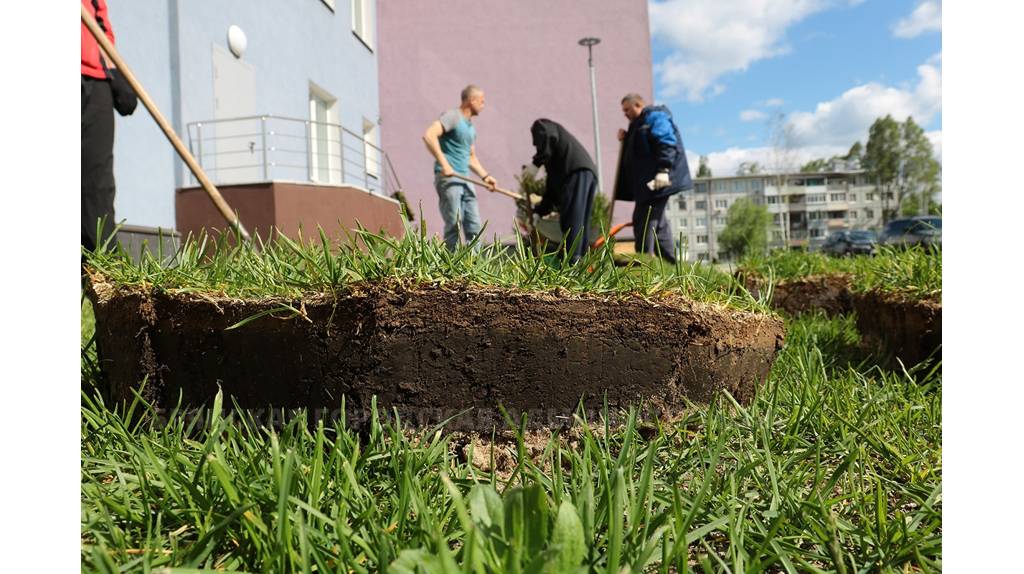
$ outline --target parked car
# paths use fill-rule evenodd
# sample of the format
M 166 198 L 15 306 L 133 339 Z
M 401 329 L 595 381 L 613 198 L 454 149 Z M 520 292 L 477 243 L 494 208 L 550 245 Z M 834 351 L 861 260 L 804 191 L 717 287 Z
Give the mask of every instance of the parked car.
M 908 247 L 916 245 L 941 248 L 942 242 L 942 221 L 940 216 L 915 216 L 895 219 L 886 224 L 881 234 L 880 243 L 884 245 L 896 247 Z
M 835 255 L 854 255 L 858 254 L 871 255 L 875 254 L 875 248 L 877 241 L 874 231 L 862 230 L 845 231 L 845 230 L 832 232 L 826 239 L 821 248 L 824 253 Z

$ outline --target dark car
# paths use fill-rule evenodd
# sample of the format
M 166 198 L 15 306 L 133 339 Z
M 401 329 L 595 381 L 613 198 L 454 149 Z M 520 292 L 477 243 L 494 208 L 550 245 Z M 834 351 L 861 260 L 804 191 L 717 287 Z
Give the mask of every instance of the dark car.
M 865 230 L 854 230 L 852 231 L 837 231 L 830 234 L 826 239 L 821 248 L 823 252 L 834 255 L 854 255 L 858 254 L 871 255 L 875 254 L 875 248 L 877 240 L 874 232 Z
M 886 224 L 881 234 L 880 243 L 887 246 L 898 247 L 905 247 L 918 246 L 941 248 L 942 242 L 942 221 L 940 216 L 916 216 L 894 219 Z

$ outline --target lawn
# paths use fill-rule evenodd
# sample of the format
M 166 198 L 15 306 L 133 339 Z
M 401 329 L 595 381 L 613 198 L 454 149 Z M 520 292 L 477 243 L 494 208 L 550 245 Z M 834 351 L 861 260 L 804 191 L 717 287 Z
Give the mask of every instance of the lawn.
M 267 416 L 231 409 L 231 397 L 218 397 L 211 410 L 158 412 L 139 400 L 127 405 L 105 404 L 89 383 L 94 372 L 83 367 L 81 511 L 82 570 L 103 572 L 209 568 L 248 572 L 623 572 L 893 572 L 941 570 L 941 369 L 926 365 L 911 373 L 885 370 L 860 351 L 854 317 L 809 315 L 787 319 L 787 341 L 766 383 L 751 403 L 742 407 L 725 394 L 709 405 L 694 405 L 681 419 L 659 425 L 633 419 L 615 428 L 599 420 L 581 421 L 572 429 L 539 438 L 521 433 L 513 421 L 505 430 L 514 434 L 511 465 L 491 473 L 456 434 L 400 429 L 383 417 L 357 433 L 340 420 L 317 420 L 302 411 Z M 343 287 L 361 281 L 416 281 L 452 284 L 500 284 L 521 289 L 553 289 L 655 295 L 667 291 L 741 307 L 764 309 L 720 273 L 682 264 L 672 271 L 615 268 L 598 253 L 572 270 L 489 251 L 446 254 L 413 241 L 384 247 L 370 236 L 368 249 L 350 253 L 283 244 L 257 253 L 241 247 L 208 260 L 182 258 L 176 268 L 153 263 L 133 268 L 109 253 L 96 260 L 96 268 L 122 282 L 171 289 L 201 289 L 248 296 L 289 295 Z M 83 340 L 87 340 L 88 309 L 83 305 Z

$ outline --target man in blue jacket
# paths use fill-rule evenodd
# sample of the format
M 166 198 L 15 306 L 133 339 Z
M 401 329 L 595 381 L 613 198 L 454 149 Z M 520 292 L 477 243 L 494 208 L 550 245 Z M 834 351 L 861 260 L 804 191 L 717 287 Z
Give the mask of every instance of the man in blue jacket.
M 633 227 L 636 253 L 656 253 L 670 263 L 675 263 L 673 234 L 669 222 L 664 216 L 667 203 L 670 196 L 693 187 L 682 139 L 669 110 L 663 106 L 647 106 L 640 95 L 628 94 L 621 101 L 622 110 L 629 123 L 628 131 L 619 129 L 619 138 L 622 143 L 622 154 L 615 189 L 615 200 L 634 201 Z

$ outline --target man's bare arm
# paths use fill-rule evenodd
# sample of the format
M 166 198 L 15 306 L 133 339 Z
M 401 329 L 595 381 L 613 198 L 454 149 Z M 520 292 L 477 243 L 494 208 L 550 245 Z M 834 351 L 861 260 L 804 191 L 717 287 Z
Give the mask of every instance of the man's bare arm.
M 475 146 L 471 146 L 470 151 L 469 165 L 471 170 L 481 177 L 488 186 L 489 191 L 493 191 L 497 185 L 495 178 L 491 177 L 485 169 L 481 165 L 475 153 Z
M 439 137 L 443 134 L 444 130 L 440 121 L 435 120 L 428 128 L 422 138 L 429 152 L 437 161 L 442 169 L 442 175 L 448 177 L 454 174 L 454 171 L 448 162 L 440 147 L 439 141 Z

